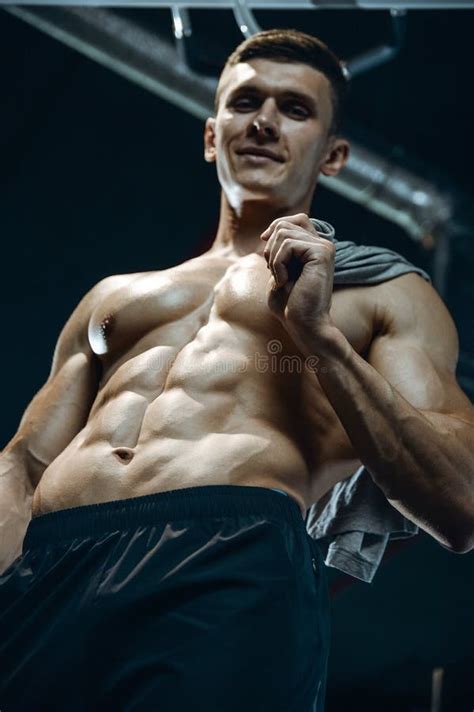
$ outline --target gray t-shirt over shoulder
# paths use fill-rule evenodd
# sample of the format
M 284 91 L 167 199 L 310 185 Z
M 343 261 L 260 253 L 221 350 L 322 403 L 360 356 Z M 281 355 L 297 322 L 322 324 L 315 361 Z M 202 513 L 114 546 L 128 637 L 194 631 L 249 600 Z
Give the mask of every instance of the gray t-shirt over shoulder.
M 326 564 L 367 582 L 371 582 L 377 570 L 389 539 L 404 538 L 418 534 L 418 527 L 391 506 L 382 491 L 375 483 L 363 465 L 350 477 L 334 486 L 328 495 L 308 509 L 306 517 L 306 528 L 309 535 L 326 547 Z M 323 221 L 310 219 L 321 236 L 331 240 L 336 246 L 334 286 L 369 285 L 381 283 L 410 272 L 415 272 L 431 284 L 429 275 L 392 250 L 375 246 L 359 245 L 349 241 L 337 241 L 331 225 Z

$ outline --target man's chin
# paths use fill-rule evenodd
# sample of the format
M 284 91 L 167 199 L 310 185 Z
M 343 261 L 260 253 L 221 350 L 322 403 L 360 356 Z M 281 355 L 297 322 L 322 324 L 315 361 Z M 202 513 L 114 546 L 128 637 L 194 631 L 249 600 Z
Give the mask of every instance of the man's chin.
M 270 200 L 279 200 L 284 195 L 288 195 L 288 190 L 284 190 L 282 185 L 276 184 L 275 181 L 263 181 L 254 179 L 250 180 L 237 182 L 225 189 L 228 192 L 240 197 L 245 200 L 257 199 Z
M 226 192 L 227 198 L 229 203 L 232 207 L 237 208 L 245 204 L 254 204 L 268 207 L 270 209 L 277 209 L 287 202 L 287 196 L 283 196 L 280 192 L 262 189 L 261 187 L 257 188 L 253 188 L 239 186 L 239 190 L 234 192 Z

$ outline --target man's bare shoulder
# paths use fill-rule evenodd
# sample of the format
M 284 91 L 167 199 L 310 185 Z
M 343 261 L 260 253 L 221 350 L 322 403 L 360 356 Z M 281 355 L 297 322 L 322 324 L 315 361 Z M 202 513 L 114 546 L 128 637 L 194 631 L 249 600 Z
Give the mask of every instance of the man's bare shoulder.
M 443 365 L 454 368 L 457 356 L 459 344 L 456 326 L 444 302 L 433 286 L 414 271 L 375 286 L 370 293 L 373 304 L 373 318 L 376 325 L 375 334 L 405 339 L 431 350 L 433 358 L 439 358 Z
M 454 321 L 443 300 L 434 287 L 416 272 L 409 272 L 379 284 L 356 287 L 356 294 L 359 312 L 369 321 L 371 336 L 368 346 L 372 348 L 375 344 L 392 343 L 396 340 L 400 347 L 409 345 L 431 350 L 433 358 L 439 366 L 452 372 L 455 368 L 459 346 L 459 339 Z
M 116 290 L 120 288 L 129 286 L 136 276 L 136 274 L 120 274 L 118 275 L 111 275 L 103 278 L 98 282 L 85 294 L 72 314 L 70 318 L 78 321 L 82 321 L 89 318 L 92 311 L 103 299 Z

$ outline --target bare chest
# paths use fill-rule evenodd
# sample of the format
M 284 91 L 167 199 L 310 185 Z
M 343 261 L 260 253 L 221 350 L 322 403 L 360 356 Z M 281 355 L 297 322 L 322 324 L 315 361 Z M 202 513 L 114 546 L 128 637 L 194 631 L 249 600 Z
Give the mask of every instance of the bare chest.
M 244 352 L 246 347 L 255 349 L 256 343 L 267 343 L 269 339 L 280 339 L 284 351 L 289 345 L 284 328 L 268 308 L 266 290 L 270 274 L 263 256 L 251 254 L 234 261 L 216 258 L 202 257 L 166 271 L 131 275 L 127 283 L 110 293 L 94 311 L 89 322 L 89 341 L 92 349 L 102 362 L 105 376 L 116 369 L 124 361 L 154 349 L 163 349 L 175 355 L 196 339 L 215 339 L 217 333 L 221 341 L 227 339 L 236 346 L 240 334 L 240 350 Z M 339 289 L 335 287 L 330 313 L 333 321 L 357 352 L 361 353 L 369 346 L 372 336 L 372 313 L 368 290 L 360 287 Z

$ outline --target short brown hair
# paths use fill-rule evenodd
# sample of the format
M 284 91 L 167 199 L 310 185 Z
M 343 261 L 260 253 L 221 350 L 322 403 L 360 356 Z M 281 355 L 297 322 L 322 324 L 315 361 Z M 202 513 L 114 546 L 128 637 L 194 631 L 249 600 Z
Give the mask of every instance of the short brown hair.
M 343 63 L 322 41 L 308 34 L 292 29 L 275 29 L 260 32 L 243 41 L 232 53 L 228 58 L 219 78 L 219 82 L 215 97 L 215 112 L 217 113 L 220 97 L 222 79 L 228 69 L 239 63 L 258 58 L 282 62 L 304 63 L 318 70 L 325 75 L 331 85 L 331 94 L 333 110 L 333 114 L 330 133 L 334 134 L 340 131 L 343 109 L 347 92 L 348 86 Z

